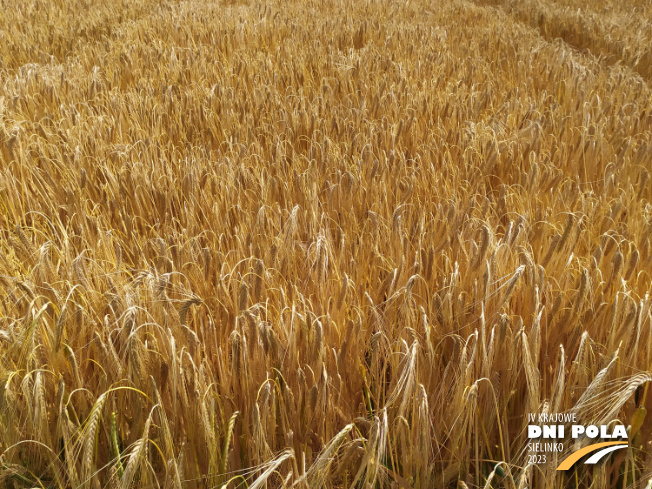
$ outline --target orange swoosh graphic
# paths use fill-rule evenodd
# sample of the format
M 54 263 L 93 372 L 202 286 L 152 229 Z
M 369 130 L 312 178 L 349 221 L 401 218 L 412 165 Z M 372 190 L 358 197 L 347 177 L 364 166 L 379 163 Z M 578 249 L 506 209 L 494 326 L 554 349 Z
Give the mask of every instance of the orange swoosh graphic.
M 625 444 L 627 442 L 619 441 L 614 442 L 606 442 L 594 444 L 590 445 L 579 450 L 575 452 L 569 456 L 557 467 L 557 471 L 564 471 L 569 469 L 581 458 L 590 453 L 605 447 L 621 444 Z

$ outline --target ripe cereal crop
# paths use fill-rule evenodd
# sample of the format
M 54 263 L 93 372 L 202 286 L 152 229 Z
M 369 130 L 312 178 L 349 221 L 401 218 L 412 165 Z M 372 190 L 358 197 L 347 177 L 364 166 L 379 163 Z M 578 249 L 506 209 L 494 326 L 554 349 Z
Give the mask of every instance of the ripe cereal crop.
M 652 488 L 652 391 L 652 4 L 642 0 L 284 0 L 50 0 L 0 1 L 0 487 L 56 489 L 214 489 Z M 555 418 L 562 413 L 584 426 L 626 426 L 626 447 L 599 464 L 555 470 L 568 454 L 593 442 L 587 439 L 539 440 L 564 450 L 533 455 L 527 430 L 531 415 Z

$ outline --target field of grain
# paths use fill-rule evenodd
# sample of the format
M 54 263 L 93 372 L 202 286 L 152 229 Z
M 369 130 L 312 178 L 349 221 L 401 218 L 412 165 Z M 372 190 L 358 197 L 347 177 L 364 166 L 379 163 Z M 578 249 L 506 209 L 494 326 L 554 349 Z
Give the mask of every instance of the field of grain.
M 257 489 L 603 488 L 652 487 L 652 427 L 645 415 L 652 407 L 652 178 L 652 6 L 647 0 L 288 0 L 159 0 L 0 0 L 0 488 L 76 488 Z M 618 421 L 629 427 L 629 446 L 601 464 L 556 473 L 556 465 L 574 446 L 538 465 L 527 462 L 527 413 L 573 413 L 582 423 L 607 424 Z

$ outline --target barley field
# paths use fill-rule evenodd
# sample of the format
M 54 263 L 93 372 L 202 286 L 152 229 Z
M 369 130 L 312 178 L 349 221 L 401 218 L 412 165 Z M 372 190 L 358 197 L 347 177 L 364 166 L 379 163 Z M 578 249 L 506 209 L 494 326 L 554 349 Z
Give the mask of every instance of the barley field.
M 0 2 L 0 487 L 55 489 L 214 489 L 652 488 L 652 391 L 652 4 L 644 0 L 242 0 L 25 0 Z M 569 413 L 585 424 L 625 424 L 630 444 L 602 464 L 555 471 L 563 457 L 589 440 L 570 442 L 540 465 L 528 459 L 528 413 Z

